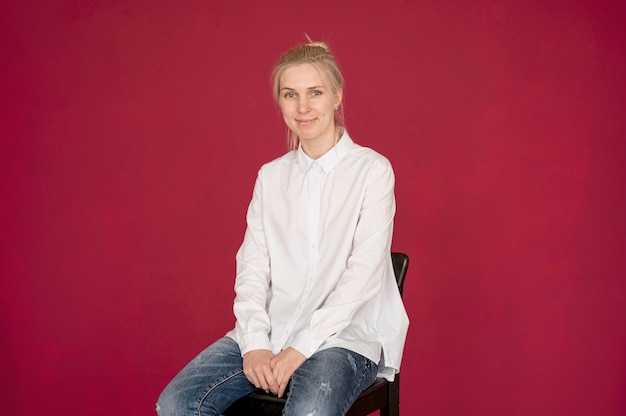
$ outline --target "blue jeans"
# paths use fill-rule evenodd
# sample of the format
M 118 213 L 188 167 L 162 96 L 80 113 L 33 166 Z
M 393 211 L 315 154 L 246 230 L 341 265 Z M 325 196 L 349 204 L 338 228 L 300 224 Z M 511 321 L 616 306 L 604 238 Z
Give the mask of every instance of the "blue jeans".
M 255 390 L 255 386 L 248 381 L 242 370 L 242 358 L 238 344 L 231 338 L 225 337 L 218 340 L 203 351 L 186 366 L 180 372 L 164 389 L 157 402 L 157 412 L 159 416 L 221 416 L 225 410 L 239 398 L 248 394 Z M 361 392 L 375 381 L 378 369 L 377 364 L 358 354 L 343 348 L 331 348 L 314 353 L 294 374 L 290 382 L 283 416 L 301 416 L 311 414 L 318 416 L 341 416 L 345 414 Z

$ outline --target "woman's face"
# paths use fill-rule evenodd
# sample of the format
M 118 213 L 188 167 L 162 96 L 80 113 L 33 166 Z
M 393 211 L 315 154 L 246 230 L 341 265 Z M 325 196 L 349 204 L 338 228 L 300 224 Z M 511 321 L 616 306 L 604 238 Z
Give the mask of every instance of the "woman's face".
M 285 123 L 299 138 L 304 148 L 313 145 L 317 146 L 327 144 L 334 145 L 335 133 L 334 112 L 341 99 L 341 93 L 334 95 L 327 83 L 316 68 L 310 64 L 302 64 L 295 66 L 290 66 L 283 71 L 280 77 L 280 89 L 278 101 Z

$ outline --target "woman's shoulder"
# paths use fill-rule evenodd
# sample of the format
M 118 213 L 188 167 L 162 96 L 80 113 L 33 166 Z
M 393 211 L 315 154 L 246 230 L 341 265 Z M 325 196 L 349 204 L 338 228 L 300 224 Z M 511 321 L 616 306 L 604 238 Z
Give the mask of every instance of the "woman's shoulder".
M 372 148 L 362 145 L 350 135 L 345 128 L 342 133 L 342 140 L 338 143 L 338 147 L 340 147 L 349 154 L 352 154 L 359 157 L 372 159 L 374 160 L 389 161 L 382 154 Z
M 385 161 L 389 162 L 389 160 L 382 154 L 376 150 L 372 148 L 360 145 L 355 143 L 355 152 L 359 153 L 362 157 L 372 158 L 370 159 Z
M 267 162 L 262 166 L 267 166 L 278 165 L 288 163 L 293 163 L 297 158 L 297 150 L 292 150 L 268 162 Z
M 350 153 L 351 157 L 356 160 L 360 160 L 365 163 L 372 165 L 378 166 L 384 168 L 393 169 L 390 160 L 385 156 L 372 148 L 368 147 L 355 143 L 354 144 L 352 150 Z
M 260 167 L 259 172 L 263 172 L 279 170 L 289 166 L 297 162 L 297 150 L 292 150 L 270 161 L 265 163 Z

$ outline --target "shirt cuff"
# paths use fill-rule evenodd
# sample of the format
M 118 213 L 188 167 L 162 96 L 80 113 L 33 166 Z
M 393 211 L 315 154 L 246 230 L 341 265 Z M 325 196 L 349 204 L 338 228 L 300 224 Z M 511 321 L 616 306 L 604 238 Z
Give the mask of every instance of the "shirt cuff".
M 312 337 L 308 331 L 303 331 L 298 335 L 294 341 L 290 346 L 298 351 L 304 355 L 307 359 L 311 357 L 319 348 L 322 344 L 324 340 L 317 340 Z
M 270 342 L 268 337 L 266 333 L 261 332 L 244 335 L 238 335 L 238 341 L 240 348 L 242 357 L 246 353 L 250 351 L 261 349 L 272 350 Z

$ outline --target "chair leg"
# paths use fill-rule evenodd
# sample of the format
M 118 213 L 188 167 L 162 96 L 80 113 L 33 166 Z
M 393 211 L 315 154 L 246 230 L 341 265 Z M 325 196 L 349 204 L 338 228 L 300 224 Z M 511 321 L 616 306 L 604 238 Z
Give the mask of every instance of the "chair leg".
M 399 407 L 399 389 L 400 383 L 399 379 L 400 375 L 396 374 L 394 382 L 388 384 L 388 405 L 380 410 L 380 416 L 399 416 L 400 412 Z

